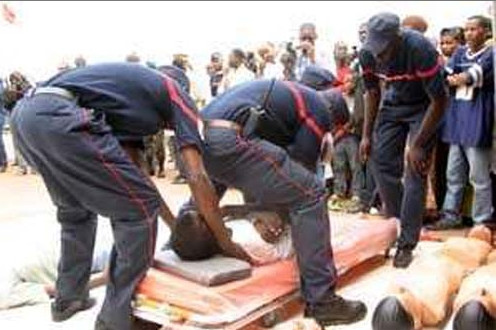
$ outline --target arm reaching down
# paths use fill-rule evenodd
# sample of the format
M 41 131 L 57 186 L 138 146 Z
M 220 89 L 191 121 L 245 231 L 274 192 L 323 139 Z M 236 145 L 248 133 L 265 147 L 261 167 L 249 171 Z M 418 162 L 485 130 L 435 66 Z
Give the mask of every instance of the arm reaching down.
M 194 199 L 201 214 L 203 215 L 208 226 L 214 235 L 220 247 L 225 255 L 237 258 L 251 262 L 249 255 L 238 245 L 233 242 L 230 237 L 229 232 L 224 224 L 219 207 L 219 201 L 213 187 L 207 174 L 200 154 L 196 147 L 187 146 L 181 149 L 181 156 L 185 165 L 187 173 L 189 185 Z

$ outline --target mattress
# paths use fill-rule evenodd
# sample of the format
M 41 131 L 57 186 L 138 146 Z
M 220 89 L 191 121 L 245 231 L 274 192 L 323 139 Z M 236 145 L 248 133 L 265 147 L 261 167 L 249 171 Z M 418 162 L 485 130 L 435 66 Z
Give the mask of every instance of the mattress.
M 134 310 L 138 317 L 160 324 L 168 324 L 168 329 L 174 329 L 173 325 L 188 328 L 213 329 L 228 328 L 228 325 L 238 322 L 279 301 L 297 295 L 299 288 L 299 275 L 294 259 L 277 261 L 265 266 L 253 267 L 252 275 L 248 278 L 213 287 L 207 287 L 170 273 L 154 268 L 150 269 L 137 289 Z M 385 252 L 394 242 L 397 236 L 397 225 L 394 219 L 387 220 L 366 218 L 360 216 L 331 213 L 331 238 L 336 266 L 340 276 L 360 263 Z

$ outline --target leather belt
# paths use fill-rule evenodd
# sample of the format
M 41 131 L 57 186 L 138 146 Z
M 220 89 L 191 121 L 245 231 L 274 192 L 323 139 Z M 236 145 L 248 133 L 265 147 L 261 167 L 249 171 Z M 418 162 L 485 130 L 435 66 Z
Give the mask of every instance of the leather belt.
M 209 120 L 204 120 L 203 124 L 205 128 L 223 128 L 235 130 L 238 134 L 241 134 L 243 130 L 242 126 L 234 122 L 226 120 L 218 119 L 211 119 Z
M 39 87 L 35 88 L 30 92 L 30 96 L 33 96 L 43 94 L 50 94 L 59 96 L 71 101 L 75 101 L 77 99 L 75 95 L 71 92 L 65 89 L 57 87 L 49 86 L 45 87 Z

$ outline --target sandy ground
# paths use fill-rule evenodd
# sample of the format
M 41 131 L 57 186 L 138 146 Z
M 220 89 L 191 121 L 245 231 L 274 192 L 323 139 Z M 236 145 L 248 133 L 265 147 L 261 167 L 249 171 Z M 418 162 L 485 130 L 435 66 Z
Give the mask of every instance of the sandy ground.
M 58 225 L 55 219 L 55 211 L 40 177 L 35 175 L 18 176 L 9 169 L 8 173 L 0 174 L 0 194 L 1 198 L 0 217 L 0 262 L 4 265 L 32 247 L 34 243 L 49 237 L 54 237 L 58 230 Z M 5 311 L 0 311 L 0 329 L 57 329 L 84 330 L 93 329 L 93 324 L 104 294 L 104 287 L 93 290 L 92 295 L 98 298 L 98 305 L 89 311 L 77 315 L 66 322 L 59 324 L 51 322 L 48 304 L 26 307 Z M 360 299 L 367 303 L 369 311 L 366 319 L 359 323 L 346 327 L 328 327 L 328 329 L 339 329 L 370 330 L 372 313 L 376 305 L 382 298 L 388 284 L 394 273 L 390 260 L 375 265 L 372 269 L 363 275 L 354 277 L 339 289 L 339 293 L 348 298 Z M 168 178 L 155 180 L 164 198 L 174 212 L 189 195 L 187 185 L 173 185 L 169 182 L 175 173 L 169 172 Z M 223 202 L 235 203 L 240 202 L 240 195 L 235 192 L 229 192 Z M 99 231 L 109 232 L 109 225 L 108 220 L 102 218 L 99 224 Z M 292 329 L 292 321 L 278 325 L 277 329 Z M 428 249 L 428 243 L 420 246 L 417 253 L 421 253 Z M 161 235 L 167 235 L 167 231 L 162 228 Z M 449 325 L 444 329 L 452 329 Z

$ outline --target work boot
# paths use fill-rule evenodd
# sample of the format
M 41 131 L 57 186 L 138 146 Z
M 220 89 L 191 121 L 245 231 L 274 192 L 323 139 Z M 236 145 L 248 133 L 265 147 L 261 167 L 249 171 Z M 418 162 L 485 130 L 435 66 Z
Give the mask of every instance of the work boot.
M 396 268 L 407 268 L 410 264 L 412 262 L 413 258 L 412 250 L 410 249 L 405 248 L 403 249 L 397 249 L 395 256 L 394 255 L 393 266 Z
M 455 229 L 459 229 L 463 228 L 463 221 L 462 217 L 451 212 L 443 212 L 441 216 L 439 221 L 431 225 L 426 226 L 427 229 L 433 231 L 450 230 Z
M 333 293 L 323 298 L 320 302 L 313 306 L 307 305 L 304 313 L 306 317 L 312 317 L 322 327 L 334 325 L 342 325 L 355 323 L 363 319 L 367 313 L 367 309 L 365 304 L 359 301 L 346 300 L 340 296 Z
M 78 312 L 90 309 L 96 304 L 96 299 L 89 297 L 88 298 L 66 302 L 59 303 L 57 302 L 52 302 L 51 307 L 52 320 L 55 322 L 61 322 L 66 320 L 70 318 Z
M 360 198 L 356 196 L 353 196 L 351 199 L 347 200 L 344 204 L 344 208 L 346 213 L 355 214 L 360 212 L 364 209 L 364 205 L 361 202 Z
M 334 194 L 329 198 L 328 205 L 329 210 L 336 212 L 343 212 L 345 209 L 345 205 L 346 199 L 343 197 L 336 194 Z

